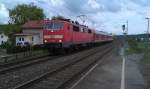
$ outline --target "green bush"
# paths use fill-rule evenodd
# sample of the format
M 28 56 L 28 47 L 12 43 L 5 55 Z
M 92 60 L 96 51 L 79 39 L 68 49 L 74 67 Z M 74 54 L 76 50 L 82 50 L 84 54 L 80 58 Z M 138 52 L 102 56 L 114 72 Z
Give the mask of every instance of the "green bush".
M 20 46 L 11 46 L 7 48 L 7 52 L 8 54 L 13 53 L 25 52 L 30 50 L 30 46 L 22 46 L 24 47 Z
M 150 64 L 150 52 L 146 53 L 144 55 L 144 62 Z
M 44 49 L 43 45 L 36 45 L 32 46 L 33 50 L 43 50 Z
M 0 48 L 5 49 L 11 46 L 10 45 L 8 42 L 3 43 L 1 46 L 0 44 Z
M 129 39 L 127 40 L 128 42 L 129 47 L 127 51 L 129 53 L 142 53 L 144 51 L 145 45 L 143 42 L 138 41 L 134 39 Z
M 7 53 L 9 54 L 13 53 L 17 53 L 29 51 L 33 51 L 40 50 L 44 50 L 44 47 L 41 45 L 35 45 L 33 46 L 11 46 L 7 47 Z

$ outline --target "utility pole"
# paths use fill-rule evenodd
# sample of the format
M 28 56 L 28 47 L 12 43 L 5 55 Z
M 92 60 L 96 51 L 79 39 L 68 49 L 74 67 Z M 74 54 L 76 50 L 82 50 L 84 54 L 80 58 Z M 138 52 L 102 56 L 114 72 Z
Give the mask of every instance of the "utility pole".
M 128 35 L 128 21 L 127 19 L 126 26 L 127 24 L 126 32 Z
M 147 36 L 149 33 L 149 24 L 150 18 L 146 17 L 145 20 L 146 18 L 148 22 L 147 27 Z

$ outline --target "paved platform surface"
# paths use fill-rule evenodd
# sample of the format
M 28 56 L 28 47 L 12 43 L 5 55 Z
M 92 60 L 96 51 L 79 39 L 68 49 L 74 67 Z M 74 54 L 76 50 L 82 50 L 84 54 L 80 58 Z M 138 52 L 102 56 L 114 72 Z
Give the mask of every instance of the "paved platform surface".
M 117 53 L 114 52 L 112 53 L 110 53 L 106 58 L 105 56 L 105 61 L 101 63 L 100 61 L 99 65 L 91 72 L 81 81 L 72 89 L 148 89 L 147 86 L 147 84 L 142 75 L 138 67 L 138 63 L 135 57 L 133 60 L 133 58 L 127 57 L 127 59 L 125 61 L 125 83 L 124 88 L 121 88 L 121 82 L 122 66 L 122 62 L 123 60 L 121 56 L 115 54 Z M 139 58 L 138 56 L 137 58 Z
M 148 86 L 148 84 L 146 80 L 144 80 L 144 77 L 142 75 L 140 70 L 139 69 L 139 63 L 142 58 L 142 56 L 140 55 L 129 55 L 131 56 L 127 56 L 126 59 L 126 81 L 125 85 L 126 89 L 149 89 Z

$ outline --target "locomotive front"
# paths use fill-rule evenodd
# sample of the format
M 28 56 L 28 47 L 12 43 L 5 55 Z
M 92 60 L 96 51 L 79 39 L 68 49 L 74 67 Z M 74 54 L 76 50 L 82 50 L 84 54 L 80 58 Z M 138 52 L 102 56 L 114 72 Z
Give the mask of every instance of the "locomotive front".
M 48 20 L 50 21 L 46 21 L 45 24 L 43 32 L 43 37 L 44 45 L 48 48 L 61 48 L 62 46 L 63 41 L 64 37 L 64 22 L 55 20 Z

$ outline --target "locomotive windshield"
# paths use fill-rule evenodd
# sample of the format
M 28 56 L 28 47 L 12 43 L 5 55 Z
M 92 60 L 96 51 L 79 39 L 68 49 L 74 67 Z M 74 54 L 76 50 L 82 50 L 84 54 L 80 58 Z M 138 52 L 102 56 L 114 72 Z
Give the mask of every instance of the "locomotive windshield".
M 50 22 L 52 23 L 47 23 L 45 27 L 46 29 L 51 30 L 59 30 L 63 29 L 63 26 L 64 24 L 60 22 Z

